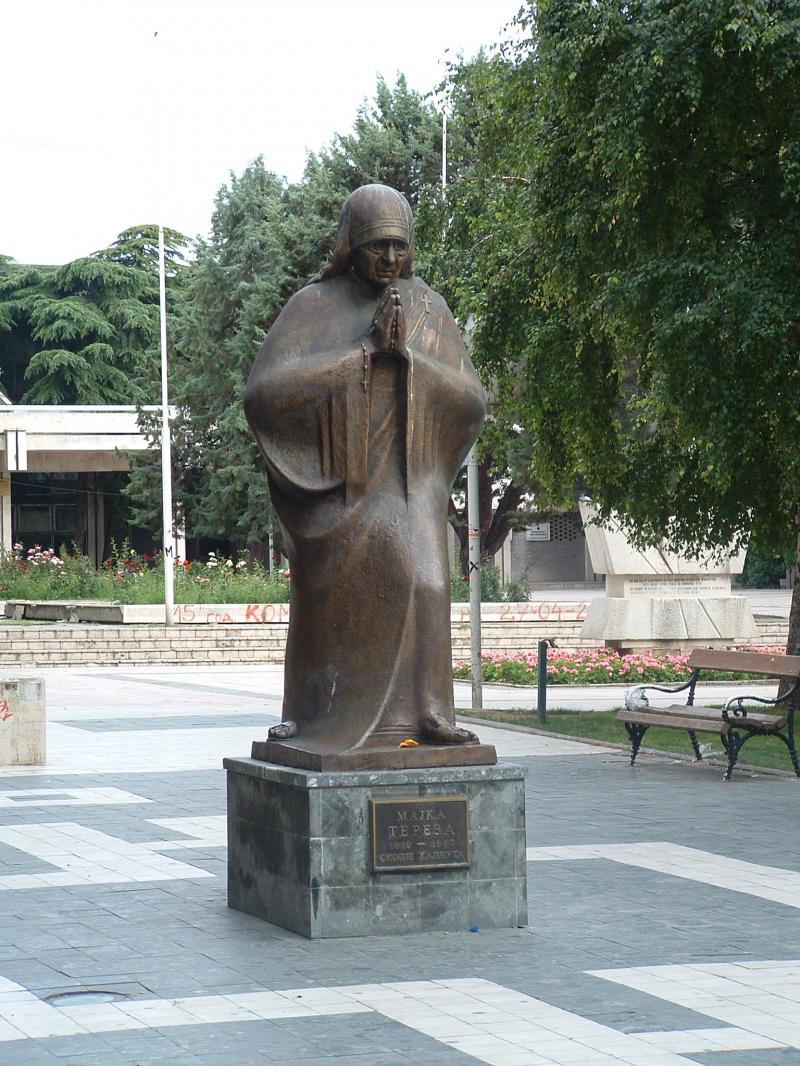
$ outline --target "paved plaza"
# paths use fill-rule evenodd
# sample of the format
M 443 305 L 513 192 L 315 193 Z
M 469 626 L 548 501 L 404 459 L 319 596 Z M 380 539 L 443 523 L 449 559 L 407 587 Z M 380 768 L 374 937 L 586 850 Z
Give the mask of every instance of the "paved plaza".
M 479 1063 L 513 1066 L 629 1064 L 633 1066 L 780 1066 L 800 1063 L 800 836 L 797 829 L 798 783 L 791 777 L 740 771 L 725 785 L 720 770 L 648 755 L 632 770 L 622 751 L 487 727 L 478 731 L 500 754 L 527 767 L 529 928 L 311 942 L 226 908 L 224 755 L 243 755 L 280 715 L 281 667 L 243 668 L 96 668 L 36 670 L 47 682 L 48 766 L 0 770 L 0 1065 L 5 1066 L 236 1066 L 253 1063 L 458 1066 Z M 519 692 L 490 687 L 486 705 L 520 704 Z M 458 703 L 468 702 L 468 686 L 457 686 Z

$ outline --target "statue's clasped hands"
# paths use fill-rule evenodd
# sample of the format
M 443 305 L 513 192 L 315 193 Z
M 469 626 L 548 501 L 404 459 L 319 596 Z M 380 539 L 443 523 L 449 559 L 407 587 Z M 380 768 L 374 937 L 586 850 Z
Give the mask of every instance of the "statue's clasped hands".
M 395 286 L 388 286 L 385 291 L 372 322 L 372 333 L 374 340 L 376 353 L 394 354 L 407 358 L 408 354 L 406 346 L 406 321 L 399 291 Z

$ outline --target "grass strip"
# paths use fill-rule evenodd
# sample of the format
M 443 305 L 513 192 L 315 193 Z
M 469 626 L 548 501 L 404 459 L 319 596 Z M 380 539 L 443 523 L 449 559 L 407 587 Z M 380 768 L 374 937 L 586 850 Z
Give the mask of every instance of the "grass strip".
M 563 709 L 548 711 L 546 724 L 540 724 L 535 710 L 524 709 L 481 710 L 480 719 L 488 723 L 501 722 L 559 734 L 579 740 L 630 745 L 623 723 L 616 720 L 616 710 L 587 712 Z M 779 738 L 756 737 L 746 743 L 741 755 L 742 762 L 750 765 L 793 772 L 788 750 Z M 643 743 L 645 747 L 669 754 L 685 754 L 688 759 L 695 760 L 688 734 L 683 730 L 652 727 L 646 731 Z M 726 757 L 718 735 L 710 733 L 697 733 L 705 758 L 725 761 Z M 470 710 L 459 712 L 469 716 Z

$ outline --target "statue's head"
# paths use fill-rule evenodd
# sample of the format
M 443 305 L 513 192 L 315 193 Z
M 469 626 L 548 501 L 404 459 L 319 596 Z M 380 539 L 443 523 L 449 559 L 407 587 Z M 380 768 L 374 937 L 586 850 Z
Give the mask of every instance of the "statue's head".
M 381 288 L 396 281 L 398 277 L 410 277 L 413 273 L 414 225 L 411 209 L 405 198 L 396 190 L 381 184 L 370 184 L 357 189 L 346 200 L 342 210 L 336 244 L 332 259 L 315 280 L 328 280 L 353 268 L 359 276 L 377 288 Z

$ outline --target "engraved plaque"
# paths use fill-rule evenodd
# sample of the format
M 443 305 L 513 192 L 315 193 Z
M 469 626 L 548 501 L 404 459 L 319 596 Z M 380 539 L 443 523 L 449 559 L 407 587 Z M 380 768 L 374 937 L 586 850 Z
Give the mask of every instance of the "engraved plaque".
M 370 799 L 372 868 L 374 872 L 405 872 L 409 871 L 468 867 L 470 863 L 468 831 L 468 805 L 466 795 L 459 796 Z

